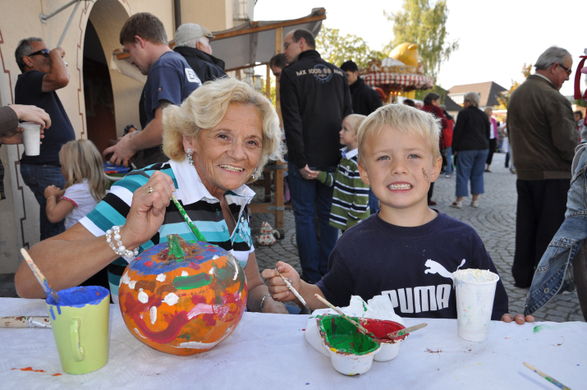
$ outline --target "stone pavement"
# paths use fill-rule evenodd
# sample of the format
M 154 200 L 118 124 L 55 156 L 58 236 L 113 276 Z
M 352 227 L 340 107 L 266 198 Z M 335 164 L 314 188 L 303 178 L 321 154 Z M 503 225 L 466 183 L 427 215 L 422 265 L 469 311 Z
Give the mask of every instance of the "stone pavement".
M 470 207 L 470 198 L 463 199 L 463 206 L 461 210 L 448 207 L 455 200 L 455 180 L 442 177 L 436 181 L 433 198 L 438 204 L 433 207 L 474 227 L 484 243 L 499 272 L 509 297 L 510 313 L 522 313 L 528 289 L 515 288 L 511 270 L 515 247 L 515 221 L 517 196 L 515 186 L 516 176 L 504 167 L 505 155 L 495 153 L 490 173 L 485 173 L 485 194 L 480 197 L 479 208 Z M 289 263 L 300 272 L 300 266 L 295 239 L 294 217 L 292 211 L 285 211 L 285 237 L 269 247 L 256 245 L 256 255 L 260 270 L 273 267 L 277 261 L 281 260 Z M 576 292 L 568 294 L 559 294 L 546 305 L 534 314 L 537 321 L 584 321 Z M 263 221 L 268 221 L 273 227 L 273 214 L 254 214 L 252 224 L 253 236 L 258 235 L 258 229 Z
M 515 214 L 517 197 L 515 186 L 516 177 L 504 167 L 504 154 L 495 154 L 490 173 L 485 173 L 485 193 L 481 198 L 477 209 L 470 207 L 470 199 L 464 198 L 462 210 L 450 208 L 449 204 L 455 199 L 455 179 L 439 178 L 435 185 L 433 198 L 438 204 L 435 208 L 452 216 L 474 227 L 482 239 L 499 272 L 509 297 L 510 313 L 522 313 L 528 289 L 514 288 L 511 272 L 515 246 Z M 256 245 L 256 254 L 260 270 L 273 267 L 278 260 L 288 262 L 300 272 L 300 266 L 295 239 L 295 227 L 293 212 L 289 209 L 285 214 L 285 235 L 270 247 Z M 545 306 L 533 314 L 538 321 L 584 321 L 576 292 L 568 294 L 559 294 Z M 15 296 L 12 274 L 0 275 L 0 296 L 7 297 Z M 252 220 L 252 235 L 256 236 L 263 220 L 274 226 L 274 219 L 272 214 L 254 214 Z M 261 188 L 253 187 L 259 192 Z

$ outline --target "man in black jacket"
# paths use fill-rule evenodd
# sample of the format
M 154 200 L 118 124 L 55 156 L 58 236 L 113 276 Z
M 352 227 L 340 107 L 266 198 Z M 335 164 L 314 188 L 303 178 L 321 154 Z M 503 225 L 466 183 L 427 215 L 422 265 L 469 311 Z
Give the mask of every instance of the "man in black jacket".
M 319 171 L 334 172 L 340 159 L 340 139 L 339 134 L 343 118 L 352 113 L 351 99 L 344 71 L 321 59 L 320 55 L 315 49 L 315 39 L 310 31 L 299 29 L 286 35 L 284 42 L 284 52 L 289 66 L 283 69 L 280 79 L 281 106 L 285 129 L 288 152 L 288 177 L 296 226 L 296 236 L 304 280 L 314 284 L 327 272 L 328 258 L 337 241 L 338 231 L 329 225 L 329 219 L 333 190 L 316 180 Z M 317 212 L 319 220 L 320 244 L 318 241 L 314 224 L 314 216 Z
M 175 46 L 173 50 L 182 55 L 203 83 L 218 78 L 226 76 L 224 69 L 225 65 L 224 61 L 212 56 L 212 49 L 209 43 L 214 37 L 211 31 L 197 24 L 191 23 L 186 23 L 178 27 L 175 37 Z
M 359 114 L 367 116 L 378 108 L 382 106 L 382 102 L 379 93 L 365 83 L 363 79 L 359 76 L 358 67 L 354 61 L 350 60 L 343 63 L 340 68 L 344 71 L 347 77 L 349 88 L 351 94 L 353 111 L 355 114 Z
M 368 116 L 378 108 L 382 106 L 381 96 L 371 87 L 366 84 L 363 79 L 359 76 L 358 67 L 354 61 L 348 60 L 341 65 L 341 69 L 346 73 L 352 100 L 353 113 Z M 369 192 L 369 205 L 371 214 L 376 213 L 379 208 L 379 201 L 372 191 L 371 189 Z

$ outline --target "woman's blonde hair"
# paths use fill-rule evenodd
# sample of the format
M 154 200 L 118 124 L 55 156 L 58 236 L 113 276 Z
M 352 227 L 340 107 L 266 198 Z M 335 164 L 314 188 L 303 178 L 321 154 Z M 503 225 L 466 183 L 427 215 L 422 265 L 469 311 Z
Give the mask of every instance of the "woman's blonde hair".
M 350 114 L 345 117 L 344 120 L 348 121 L 351 127 L 351 129 L 354 133 L 356 135 L 358 134 L 358 130 L 362 122 L 367 118 L 365 115 L 357 114 Z
M 426 112 L 403 104 L 390 104 L 381 107 L 367 117 L 362 123 L 359 129 L 358 137 L 359 161 L 364 157 L 365 140 L 368 135 L 377 136 L 385 126 L 389 126 L 403 133 L 422 137 L 431 149 L 433 160 L 437 159 L 440 155 L 439 144 L 440 119 L 435 118 L 432 114 Z
M 101 154 L 96 147 L 90 140 L 81 139 L 79 140 L 73 140 L 68 142 L 61 147 L 59 157 L 61 166 L 66 176 L 66 180 L 65 189 L 75 184 L 82 183 L 83 179 L 87 179 L 92 197 L 99 202 L 105 195 L 109 183 L 103 169 L 103 162 Z
M 261 171 L 268 160 L 279 160 L 283 158 L 282 131 L 279 125 L 279 119 L 270 101 L 246 83 L 233 78 L 224 77 L 206 83 L 194 91 L 180 106 L 169 106 L 163 110 L 163 152 L 174 161 L 183 161 L 185 157 L 182 136 L 197 139 L 201 131 L 205 129 L 211 129 L 222 121 L 231 103 L 250 104 L 258 110 L 263 119 L 262 151 L 257 170 Z

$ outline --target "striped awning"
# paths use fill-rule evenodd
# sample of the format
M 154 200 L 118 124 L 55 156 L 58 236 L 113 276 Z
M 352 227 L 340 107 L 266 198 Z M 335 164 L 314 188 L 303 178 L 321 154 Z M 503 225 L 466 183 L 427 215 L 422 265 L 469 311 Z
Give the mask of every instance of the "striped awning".
M 434 79 L 423 75 L 410 73 L 405 74 L 399 73 L 392 73 L 381 72 L 377 73 L 369 73 L 361 76 L 367 85 L 374 87 L 380 87 L 387 89 L 401 91 L 408 91 L 416 89 L 420 89 L 424 90 L 433 88 L 434 84 Z

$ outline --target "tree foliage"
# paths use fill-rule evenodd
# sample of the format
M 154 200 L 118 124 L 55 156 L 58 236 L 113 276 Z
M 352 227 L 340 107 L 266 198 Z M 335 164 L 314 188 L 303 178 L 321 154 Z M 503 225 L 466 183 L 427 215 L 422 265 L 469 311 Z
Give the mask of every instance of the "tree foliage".
M 341 36 L 339 29 L 331 29 L 323 26 L 320 32 L 316 38 L 316 49 L 324 60 L 333 64 L 339 66 L 344 62 L 348 60 L 353 60 L 359 68 L 366 68 L 370 59 L 376 58 L 381 60 L 387 56 L 382 52 L 370 49 L 364 39 L 352 34 Z
M 389 52 L 399 44 L 406 42 L 418 44 L 418 51 L 420 60 L 424 65 L 426 74 L 435 78 L 443 62 L 449 59 L 450 55 L 458 48 L 458 41 L 446 42 L 446 22 L 448 18 L 448 9 L 445 0 L 434 1 L 428 0 L 404 0 L 401 12 L 383 12 L 387 19 L 394 23 L 393 27 L 394 39 L 383 50 Z

